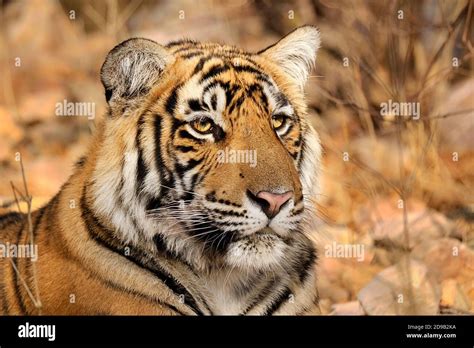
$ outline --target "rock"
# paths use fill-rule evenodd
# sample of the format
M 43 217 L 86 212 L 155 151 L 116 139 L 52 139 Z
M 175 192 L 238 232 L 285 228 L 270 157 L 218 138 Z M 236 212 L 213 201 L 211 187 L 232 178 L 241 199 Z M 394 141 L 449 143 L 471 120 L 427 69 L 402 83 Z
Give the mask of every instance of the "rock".
M 412 257 L 423 262 L 438 280 L 439 281 L 450 278 L 455 278 L 463 275 L 470 276 L 471 279 L 474 279 L 474 252 L 468 248 L 466 245 L 455 239 L 449 238 L 442 238 L 438 240 L 429 240 L 419 244 L 411 252 Z
M 331 313 L 332 311 L 332 303 L 329 299 L 321 298 L 319 302 L 319 306 L 321 313 L 321 314 L 326 315 Z
M 349 300 L 349 292 L 345 289 L 341 287 L 337 286 L 332 286 L 331 291 L 328 296 L 331 301 L 335 303 L 344 302 Z
M 453 230 L 453 225 L 444 215 L 432 210 L 427 209 L 421 212 L 407 213 L 409 243 L 408 248 L 411 249 L 418 244 L 424 241 L 442 238 L 451 234 Z M 373 231 L 373 235 L 374 240 L 384 245 L 392 246 L 405 249 L 406 245 L 404 227 L 404 221 L 402 211 L 400 209 L 400 215 L 397 217 L 377 222 L 374 227 Z
M 388 267 L 393 264 L 392 258 L 392 254 L 390 252 L 383 248 L 377 247 L 378 248 L 374 248 L 374 259 L 375 263 L 384 267 Z
M 474 280 L 473 282 L 471 278 L 471 281 L 469 287 L 467 291 L 467 295 L 471 303 L 471 307 L 470 312 L 473 313 L 474 313 Z
M 319 282 L 318 280 L 317 285 L 320 297 L 329 300 L 333 303 L 338 302 L 344 302 L 348 301 L 349 297 L 349 292 L 345 289 L 338 284 L 340 283 L 334 282 L 329 282 L 326 277 L 320 277 Z
M 375 224 L 381 221 L 399 219 L 403 217 L 403 211 L 400 206 L 399 197 L 391 196 L 393 197 L 381 198 L 377 199 L 368 205 L 363 206 L 356 210 L 354 214 L 354 220 L 359 229 L 364 230 L 373 229 Z M 415 199 L 408 199 L 405 203 L 408 212 L 412 213 L 416 212 L 421 213 L 427 209 L 424 203 Z
M 441 149 L 454 149 L 458 152 L 471 151 L 474 147 L 474 137 L 472 137 L 474 130 L 474 124 L 473 119 L 474 115 L 474 111 L 470 111 L 456 116 L 443 118 L 438 120 L 439 124 L 437 128 L 440 133 Z M 472 110 L 473 103 L 471 98 L 474 94 L 474 79 L 470 78 L 460 83 L 456 84 L 450 88 L 450 92 L 446 97 L 439 100 L 439 108 L 435 111 L 434 115 L 441 115 L 462 110 Z
M 397 264 L 384 270 L 375 276 L 373 280 L 368 284 L 359 292 L 357 297 L 366 313 L 370 315 L 431 315 L 438 314 L 439 310 L 439 306 L 440 292 L 438 286 L 428 277 L 428 268 L 421 263 L 407 258 L 402 258 L 402 260 Z
M 383 269 L 378 265 L 359 265 L 355 263 L 351 265 L 345 265 L 342 273 L 338 283 L 351 294 L 350 299 L 354 299 L 356 294 L 363 288 L 373 279 L 375 275 L 379 273 Z
M 366 315 L 366 314 L 363 309 L 359 302 L 360 301 L 352 301 L 350 302 L 335 304 L 332 306 L 332 310 L 331 314 L 334 315 Z
M 441 300 L 440 305 L 443 307 L 447 307 L 451 309 L 459 310 L 464 311 L 469 311 L 471 307 L 471 301 L 463 291 L 455 279 L 445 279 L 441 284 Z
M 373 242 L 371 238 L 368 234 L 360 235 L 348 228 L 343 226 L 332 226 L 326 225 L 318 229 L 318 234 L 314 239 L 318 247 L 319 254 L 321 259 L 325 258 L 345 260 L 343 262 L 354 262 L 359 265 L 362 263 L 371 264 L 374 256 L 374 252 L 372 246 Z

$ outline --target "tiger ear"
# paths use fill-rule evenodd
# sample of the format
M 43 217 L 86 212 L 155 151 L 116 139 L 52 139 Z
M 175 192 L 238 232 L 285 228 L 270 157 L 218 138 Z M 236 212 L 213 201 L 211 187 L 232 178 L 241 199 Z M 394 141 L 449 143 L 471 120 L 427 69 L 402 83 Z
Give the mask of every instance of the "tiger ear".
M 126 102 L 146 94 L 157 81 L 167 66 L 174 62 L 174 57 L 162 46 L 151 40 L 140 38 L 133 38 L 123 42 L 116 46 L 109 52 L 101 69 L 101 80 L 105 90 L 106 101 L 110 104 L 120 100 Z
M 284 37 L 279 41 L 258 53 L 279 65 L 302 89 L 315 63 L 317 51 L 320 46 L 320 36 L 319 31 L 316 27 L 310 26 L 304 26 L 296 29 Z

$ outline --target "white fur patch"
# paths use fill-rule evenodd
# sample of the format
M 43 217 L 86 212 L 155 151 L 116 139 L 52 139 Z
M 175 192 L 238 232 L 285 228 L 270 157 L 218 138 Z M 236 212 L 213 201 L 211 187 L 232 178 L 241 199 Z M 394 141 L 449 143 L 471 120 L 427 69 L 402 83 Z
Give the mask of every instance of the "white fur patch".
M 268 234 L 251 236 L 250 236 L 231 244 L 226 255 L 226 261 L 230 266 L 238 268 L 242 270 L 256 270 L 268 268 L 272 268 L 282 260 L 286 246 L 284 242 L 277 236 Z

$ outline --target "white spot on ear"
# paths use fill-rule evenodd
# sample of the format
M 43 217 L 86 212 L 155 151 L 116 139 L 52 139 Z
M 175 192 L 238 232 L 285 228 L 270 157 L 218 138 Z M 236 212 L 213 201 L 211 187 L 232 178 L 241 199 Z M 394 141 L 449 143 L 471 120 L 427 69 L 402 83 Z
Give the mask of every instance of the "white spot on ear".
M 302 88 L 307 80 L 310 73 L 315 63 L 317 51 L 320 46 L 320 34 L 317 28 L 310 26 L 304 26 L 295 30 L 283 38 L 275 44 L 260 52 L 261 55 L 268 58 L 276 63 Z

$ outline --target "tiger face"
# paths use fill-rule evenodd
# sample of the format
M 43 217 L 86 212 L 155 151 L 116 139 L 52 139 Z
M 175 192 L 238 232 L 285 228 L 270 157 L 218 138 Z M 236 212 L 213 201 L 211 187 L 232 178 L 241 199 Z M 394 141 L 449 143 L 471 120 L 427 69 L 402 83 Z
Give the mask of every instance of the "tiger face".
M 131 39 L 115 47 L 109 54 L 102 68 L 101 75 L 109 105 L 109 118 L 105 121 L 103 155 L 98 157 L 93 182 L 95 209 L 107 216 L 126 243 L 134 243 L 182 258 L 191 264 L 203 267 L 211 265 L 229 266 L 244 270 L 269 268 L 281 265 L 306 239 L 302 220 L 312 214 L 309 198 L 317 189 L 320 149 L 319 140 L 316 133 L 305 118 L 304 84 L 314 63 L 319 43 L 318 31 L 312 27 L 301 27 L 274 45 L 258 53 L 249 53 L 234 47 L 183 40 L 163 46 L 146 39 Z M 115 170 L 117 163 L 122 170 Z

